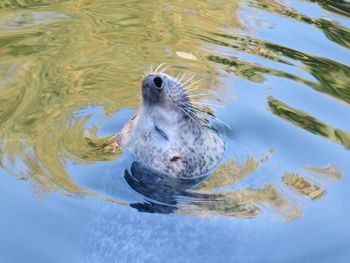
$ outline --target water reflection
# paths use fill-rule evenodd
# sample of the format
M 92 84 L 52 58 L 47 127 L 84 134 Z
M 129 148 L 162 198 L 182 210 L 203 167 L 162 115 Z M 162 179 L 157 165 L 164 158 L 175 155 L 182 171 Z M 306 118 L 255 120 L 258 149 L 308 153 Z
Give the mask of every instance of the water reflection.
M 264 214 L 270 215 L 281 214 L 284 219 L 301 218 L 288 225 L 291 229 L 310 229 L 303 220 L 313 220 L 317 206 L 342 210 L 347 205 L 338 201 L 348 198 L 345 189 L 350 142 L 349 126 L 346 118 L 350 101 L 350 68 L 347 62 L 350 39 L 349 27 L 341 21 L 348 21 L 350 7 L 347 1 L 307 1 L 310 14 L 321 8 L 324 17 L 310 16 L 293 7 L 301 1 L 209 1 L 96 1 L 2 0 L 0 5 L 0 171 L 32 186 L 35 195 L 49 200 L 50 193 L 55 192 L 73 198 L 91 196 L 113 204 L 115 211 L 127 206 L 130 211 L 172 213 L 180 216 L 193 215 L 197 217 L 218 216 L 225 218 L 263 218 Z M 115 135 L 137 106 L 141 76 L 148 67 L 161 63 L 171 64 L 170 74 L 186 73 L 188 77 L 193 75 L 202 80 L 197 91 L 211 94 L 202 101 L 221 104 L 226 108 L 211 112 L 233 127 L 232 131 L 221 129 L 228 142 L 239 139 L 249 149 L 242 158 L 234 158 L 237 148 L 228 153 L 228 157 L 212 175 L 201 183 L 174 193 L 150 190 L 148 184 L 140 186 L 124 172 L 132 167 L 125 160 L 125 155 L 106 147 L 112 143 Z M 290 33 L 299 36 L 310 34 L 310 38 L 286 40 L 282 37 Z M 328 182 L 328 177 L 333 177 L 338 184 L 333 189 Z M 330 227 L 324 223 L 320 229 L 323 234 Z M 272 148 L 271 152 L 261 158 L 256 157 Z M 315 221 L 329 219 L 325 213 Z M 346 221 L 338 217 L 339 228 Z M 337 240 L 323 236 L 317 240 Z M 286 80 L 293 84 L 282 88 Z M 303 218 L 305 203 L 309 209 Z M 306 102 L 299 103 L 301 93 Z M 321 174 L 316 180 L 313 174 Z M 274 87 L 267 90 L 266 85 Z
M 348 28 L 344 27 L 333 21 L 330 21 L 326 19 L 314 19 L 302 14 L 291 8 L 273 0 L 264 0 L 262 1 L 252 1 L 252 6 L 258 7 L 270 12 L 276 13 L 283 16 L 297 20 L 297 21 L 313 25 L 323 31 L 326 36 L 336 43 L 345 47 L 345 48 L 349 48 L 350 40 L 350 32 Z M 330 3 L 319 3 L 324 7 L 329 7 L 325 10 L 330 10 L 337 13 L 341 13 L 341 11 L 346 10 L 346 3 L 342 1 L 339 1 L 338 6 L 344 5 L 345 9 L 338 9 Z M 313 0 L 309 2 L 314 2 Z
M 300 127 L 313 133 L 324 137 L 332 141 L 343 144 L 346 148 L 350 148 L 350 133 L 346 131 L 339 129 L 335 129 L 326 124 L 307 114 L 299 110 L 293 108 L 274 98 L 270 96 L 268 99 L 268 103 L 270 108 L 273 113 L 282 118 L 287 120 L 292 123 Z
M 223 64 L 228 65 L 233 72 L 237 75 L 248 79 L 252 81 L 262 82 L 264 79 L 263 74 L 268 74 L 280 77 L 291 79 L 305 84 L 309 87 L 332 96 L 337 99 L 350 103 L 350 92 L 347 83 L 349 82 L 350 68 L 343 64 L 324 58 L 309 55 L 289 48 L 244 36 L 236 35 L 226 35 L 213 33 L 216 39 L 209 37 L 201 37 L 205 40 L 223 46 L 234 48 L 239 47 L 240 50 L 261 56 L 272 60 L 289 65 L 292 64 L 284 58 L 289 58 L 303 63 L 304 69 L 314 76 L 318 82 L 311 81 L 287 72 L 244 61 L 240 61 L 238 57 L 222 57 L 215 55 L 209 55 L 208 58 L 211 61 Z M 228 43 L 223 41 L 218 40 L 218 37 L 233 41 Z
M 211 87 L 219 84 L 213 72 L 204 69 L 210 61 L 228 66 L 226 70 L 254 82 L 264 82 L 264 73 L 290 79 L 349 103 L 350 95 L 347 85 L 350 74 L 348 66 L 329 59 L 310 55 L 297 50 L 247 36 L 235 34 L 220 33 L 219 27 L 240 27 L 235 13 L 239 3 L 186 2 L 180 4 L 176 1 L 165 4 L 159 1 L 114 4 L 108 1 L 103 5 L 79 2 L 62 7 L 44 1 L 8 2 L 3 3 L 3 8 L 22 8 L 28 6 L 38 6 L 54 8 L 55 12 L 49 11 L 45 8 L 38 12 L 21 11 L 3 16 L 1 26 L 1 40 L 3 63 L 1 68 L 2 82 L 0 110 L 2 147 L 2 165 L 10 174 L 33 180 L 43 192 L 58 191 L 67 193 L 90 193 L 88 189 L 80 188 L 66 171 L 65 164 L 68 160 L 80 163 L 90 163 L 114 160 L 121 152 L 104 151 L 105 147 L 113 141 L 113 133 L 101 139 L 96 135 L 98 124 L 87 131 L 86 124 L 93 115 L 75 115 L 76 111 L 89 105 L 103 105 L 106 114 L 112 114 L 121 107 L 136 106 L 140 75 L 148 63 L 155 62 L 166 54 L 186 54 L 185 50 L 194 50 L 204 42 L 256 55 L 292 67 L 298 61 L 305 65 L 304 69 L 315 77 L 316 82 L 285 71 L 242 60 L 238 57 L 224 57 L 219 54 L 211 54 L 197 61 L 182 55 L 186 62 L 186 70 L 192 67 L 196 75 L 203 75 Z M 349 147 L 349 132 L 331 127 L 269 96 L 269 106 L 275 114 L 307 130 Z M 329 21 L 310 18 L 282 4 L 270 0 L 261 2 L 251 1 L 252 6 L 316 26 L 335 42 L 347 48 L 347 29 Z M 259 166 L 251 156 L 240 173 L 245 176 L 232 175 L 228 172 L 218 176 L 219 171 L 207 182 L 203 183 L 202 190 L 216 187 L 208 187 L 216 180 L 222 184 L 233 185 L 255 170 Z M 185 61 L 175 63 L 174 68 L 180 71 L 184 69 Z M 175 61 L 176 56 L 169 56 L 168 62 Z M 230 169 L 238 164 L 226 163 Z M 168 50 L 168 44 L 172 42 L 172 49 Z M 133 52 L 130 52 L 130 43 L 134 43 L 132 47 Z
M 129 171 L 125 169 L 124 178 L 132 189 L 146 197 L 145 202 L 131 203 L 130 206 L 141 212 L 167 214 L 175 212 L 184 215 L 194 215 L 203 217 L 214 216 L 225 216 L 241 218 L 252 218 L 257 216 L 268 207 L 272 210 L 276 211 L 286 220 L 294 219 L 303 215 L 301 205 L 291 201 L 293 195 L 300 194 L 306 198 L 317 200 L 321 198 L 326 194 L 326 190 L 318 183 L 312 179 L 312 175 L 302 175 L 295 173 L 284 173 L 281 179 L 284 184 L 292 191 L 288 194 L 279 187 L 271 184 L 265 184 L 262 188 L 243 187 L 233 190 L 226 190 L 241 183 L 245 177 L 249 176 L 271 158 L 271 150 L 268 155 L 263 156 L 260 160 L 256 160 L 252 157 L 248 156 L 245 162 L 241 165 L 237 159 L 232 158 L 218 167 L 213 175 L 208 174 L 193 178 L 175 178 L 134 161 Z M 332 165 L 327 167 L 306 167 L 304 171 L 311 171 L 321 176 L 321 181 L 324 186 L 326 177 L 332 178 L 335 182 L 341 179 L 340 172 Z
M 322 1 L 308 0 L 308 1 L 319 5 L 323 7 L 322 8 L 328 11 L 345 16 L 349 17 L 350 9 L 349 3 L 348 2 L 343 0 L 339 0 L 329 1 L 330 0 Z
M 178 41 L 178 35 L 183 35 L 193 19 L 202 18 L 205 24 L 209 18 L 213 26 L 224 24 L 232 26 L 238 23 L 234 17 L 218 15 L 224 7 L 227 12 L 233 12 L 238 7 L 236 2 L 225 4 L 218 9 L 213 5 L 202 1 L 198 7 L 193 1 L 186 4 L 172 3 L 161 5 L 157 1 L 149 2 L 139 1 L 130 6 L 127 1 L 117 4 L 108 1 L 103 5 L 92 2 L 88 4 L 82 2 L 72 3 L 67 2 L 60 6 L 47 1 L 7 1 L 2 4 L 3 8 L 44 7 L 40 12 L 20 11 L 11 14 L 7 12 L 1 27 L 2 71 L 4 77 L 1 91 L 0 106 L 1 135 L 5 157 L 10 160 L 17 158 L 22 159 L 27 175 L 40 182 L 42 177 L 46 178 L 47 190 L 59 189 L 70 192 L 81 191 L 66 173 L 64 166 L 65 159 L 93 159 L 90 145 L 84 138 L 84 131 L 80 120 L 71 115 L 76 111 L 89 105 L 103 105 L 106 112 L 110 114 L 123 107 L 136 107 L 140 76 L 151 63 L 156 63 L 167 51 L 168 41 L 173 43 L 172 54 L 179 50 L 195 49 L 197 43 L 188 38 Z M 95 161 L 111 159 L 103 155 L 99 157 L 95 156 Z M 208 12 L 201 13 L 202 8 Z M 131 49 L 130 43 L 134 43 Z

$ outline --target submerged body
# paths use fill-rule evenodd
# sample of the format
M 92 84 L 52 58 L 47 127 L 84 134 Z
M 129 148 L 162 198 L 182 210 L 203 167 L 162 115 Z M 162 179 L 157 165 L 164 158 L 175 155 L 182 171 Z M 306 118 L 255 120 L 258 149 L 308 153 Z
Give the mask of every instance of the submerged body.
M 222 139 L 215 130 L 202 125 L 190 101 L 186 90 L 182 84 L 166 74 L 160 73 L 156 73 L 148 76 L 142 81 L 142 102 L 138 109 L 136 114 L 125 126 L 120 134 L 117 138 L 118 145 L 125 151 L 132 153 L 136 159 L 151 168 L 175 177 L 191 177 L 201 175 L 209 171 L 218 164 L 225 150 L 225 144 Z

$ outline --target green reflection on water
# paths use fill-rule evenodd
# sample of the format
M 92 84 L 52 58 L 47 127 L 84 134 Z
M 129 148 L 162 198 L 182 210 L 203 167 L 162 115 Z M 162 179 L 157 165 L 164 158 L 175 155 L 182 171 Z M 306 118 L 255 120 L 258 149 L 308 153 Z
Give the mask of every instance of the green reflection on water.
M 298 126 L 315 134 L 319 135 L 328 139 L 335 142 L 343 144 L 346 148 L 350 149 L 350 133 L 339 129 L 335 129 L 319 120 L 301 111 L 291 107 L 276 99 L 269 95 L 268 100 L 269 106 L 273 113 L 282 118 L 289 121 L 294 124 Z

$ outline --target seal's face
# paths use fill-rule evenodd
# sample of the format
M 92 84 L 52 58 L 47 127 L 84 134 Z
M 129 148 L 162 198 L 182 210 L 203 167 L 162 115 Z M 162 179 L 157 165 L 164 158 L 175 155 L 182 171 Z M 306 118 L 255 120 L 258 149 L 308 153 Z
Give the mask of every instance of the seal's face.
M 187 177 L 200 175 L 207 172 L 217 164 L 221 158 L 225 148 L 224 143 L 215 131 L 201 125 L 200 121 L 192 106 L 186 90 L 181 83 L 170 76 L 162 73 L 150 74 L 142 80 L 142 102 L 138 109 L 136 116 L 131 119 L 125 126 L 122 132 L 118 138 L 118 144 L 126 151 L 133 153 L 138 160 L 151 167 L 174 176 Z
M 149 75 L 143 79 L 142 84 L 142 90 L 143 106 L 154 112 L 158 111 L 163 112 L 167 112 L 173 116 L 182 119 L 191 119 L 191 117 L 195 120 L 191 120 L 193 121 L 197 120 L 197 116 L 193 113 L 192 106 L 187 94 L 187 90 L 181 84 L 171 77 L 165 74 L 160 73 Z

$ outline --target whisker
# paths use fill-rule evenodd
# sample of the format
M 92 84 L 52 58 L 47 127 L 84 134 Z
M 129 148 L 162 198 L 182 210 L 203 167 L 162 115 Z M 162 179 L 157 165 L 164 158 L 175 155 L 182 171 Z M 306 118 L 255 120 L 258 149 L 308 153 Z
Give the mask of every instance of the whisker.
M 150 76 L 150 74 L 149 70 L 145 70 L 143 76 L 142 77 L 144 78 L 148 76 L 149 74 Z
M 181 76 L 181 77 L 178 81 L 180 84 L 181 82 L 185 76 L 187 74 L 183 73 Z
M 170 65 L 168 64 L 163 63 L 159 64 L 154 70 L 154 68 L 153 64 L 150 65 L 148 70 L 145 71 L 143 77 L 143 78 L 149 75 L 153 74 L 162 73 L 170 67 Z M 163 70 L 162 68 L 163 66 Z
M 217 107 L 218 108 L 226 108 L 220 105 L 212 104 L 203 102 L 191 101 L 191 103 L 201 106 Z
M 191 111 L 192 110 L 200 114 L 203 114 L 212 118 L 221 123 L 231 130 L 232 130 L 232 127 L 222 120 L 220 119 L 216 116 L 208 113 L 203 110 L 195 108 L 196 107 L 191 107 Z
M 192 109 L 198 112 L 198 113 L 202 113 L 212 116 L 203 109 L 197 107 L 201 106 L 202 105 L 196 106 L 198 105 L 193 106 L 195 105 L 192 105 L 192 101 L 188 102 L 183 103 L 183 105 Z
M 231 130 L 232 130 L 232 127 L 225 122 L 215 116 L 215 117 L 212 118 L 221 123 Z
M 158 73 L 158 70 L 162 69 L 160 68 L 162 67 L 166 64 L 162 63 L 159 65 L 157 65 L 159 66 L 155 69 L 154 74 Z
M 187 110 L 196 115 L 198 114 L 196 113 L 202 113 L 200 111 L 196 111 L 195 108 L 191 107 L 186 107 L 185 105 L 186 110 Z
M 183 108 L 179 107 L 182 111 L 196 123 L 199 124 L 198 121 L 195 120 L 190 114 L 186 112 Z
M 149 70 L 149 74 L 148 75 L 152 74 L 154 72 L 153 68 L 153 64 L 151 64 Z
M 189 104 L 187 104 L 183 106 L 187 107 L 186 108 L 191 110 L 197 113 L 202 113 L 202 111 L 201 111 Z
M 188 89 L 184 89 L 183 91 L 185 92 L 183 93 L 190 94 L 188 93 L 198 89 L 197 87 L 194 88 L 186 90 Z
M 199 79 L 194 82 L 185 87 L 187 89 L 202 81 L 204 79 Z
M 231 130 L 232 130 L 232 127 L 230 126 L 226 123 L 220 119 L 215 116 L 209 114 L 203 111 L 197 109 L 193 107 L 191 108 L 186 107 L 186 109 L 194 114 L 202 114 L 206 116 L 210 117 L 221 123 Z
M 185 88 L 186 86 L 186 84 L 195 78 L 195 76 L 193 76 L 191 77 L 181 84 L 184 86 Z
M 181 93 L 182 91 L 182 95 L 184 95 L 188 96 L 189 94 L 189 92 L 187 90 L 183 89 L 182 89 Z
M 199 96 L 208 96 L 211 94 L 203 93 L 196 93 L 188 95 L 189 98 Z
M 170 66 L 170 64 L 165 64 L 164 68 L 158 73 L 164 73 Z
M 180 74 L 178 74 L 175 79 L 175 82 L 179 83 L 177 82 L 179 82 L 179 78 Z

